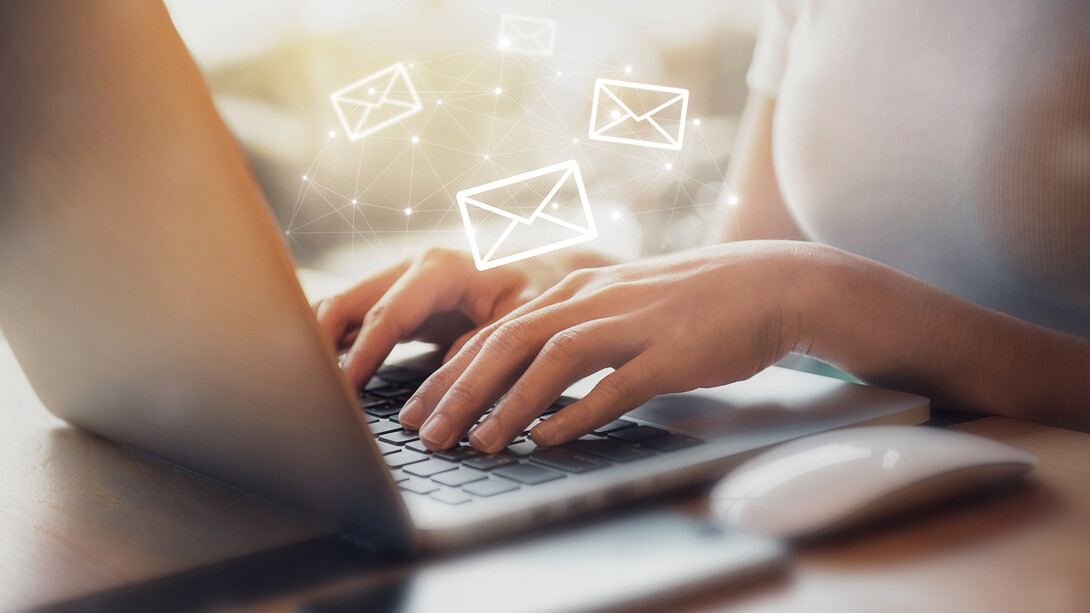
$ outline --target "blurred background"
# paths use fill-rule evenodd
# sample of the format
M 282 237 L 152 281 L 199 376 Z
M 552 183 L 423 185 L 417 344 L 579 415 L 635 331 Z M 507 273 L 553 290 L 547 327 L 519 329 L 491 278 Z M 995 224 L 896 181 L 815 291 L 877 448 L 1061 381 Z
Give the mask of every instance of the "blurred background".
M 723 214 L 729 192 L 721 181 L 746 90 L 744 82 L 759 22 L 761 0 L 683 0 L 635 3 L 617 0 L 529 2 L 506 0 L 327 0 L 168 0 L 167 4 L 179 32 L 203 70 L 223 118 L 243 145 L 299 265 L 352 279 L 432 245 L 466 248 L 467 238 L 453 197 L 457 191 L 573 158 L 578 161 L 601 235 L 583 246 L 625 257 L 682 249 L 703 242 L 716 215 Z M 606 78 L 688 89 L 690 98 L 683 148 L 677 151 L 587 140 L 595 78 Z M 331 93 L 401 62 L 421 100 L 422 110 L 357 141 L 348 139 L 330 100 Z M 554 52 L 548 56 L 522 54 L 500 48 L 500 21 L 505 13 L 556 21 Z

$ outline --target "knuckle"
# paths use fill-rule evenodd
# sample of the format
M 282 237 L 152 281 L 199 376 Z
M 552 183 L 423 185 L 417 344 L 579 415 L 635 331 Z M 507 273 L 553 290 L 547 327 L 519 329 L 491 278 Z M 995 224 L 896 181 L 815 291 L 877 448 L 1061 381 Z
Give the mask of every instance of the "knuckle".
M 420 256 L 418 260 L 421 264 L 428 264 L 441 266 L 450 264 L 458 260 L 459 253 L 446 247 L 437 247 L 433 246 L 425 250 Z
M 586 286 L 590 282 L 593 277 L 593 272 L 589 269 L 578 269 L 566 275 L 562 282 L 562 285 L 570 289 L 576 290 Z
M 527 341 L 531 333 L 530 325 L 521 318 L 516 318 L 508 321 L 499 326 L 489 338 L 487 342 L 492 348 L 500 350 L 507 350 L 516 349 L 524 345 Z
M 475 402 L 478 397 L 475 387 L 471 384 L 464 381 L 456 381 L 448 390 L 445 396 L 446 403 L 450 403 L 451 406 L 458 407 L 463 407 L 468 406 Z
M 630 394 L 634 383 L 629 376 L 622 373 L 622 371 L 618 370 L 608 376 L 599 383 L 596 388 L 602 395 L 604 400 L 610 403 L 619 402 Z
M 400 337 L 404 336 L 403 331 L 395 318 L 388 303 L 381 301 L 371 308 L 365 316 L 363 320 L 363 327 L 370 329 L 378 329 L 389 328 Z
M 546 344 L 542 351 L 542 355 L 558 363 L 565 364 L 578 360 L 581 356 L 583 343 L 581 333 L 574 329 L 567 329 L 553 336 Z

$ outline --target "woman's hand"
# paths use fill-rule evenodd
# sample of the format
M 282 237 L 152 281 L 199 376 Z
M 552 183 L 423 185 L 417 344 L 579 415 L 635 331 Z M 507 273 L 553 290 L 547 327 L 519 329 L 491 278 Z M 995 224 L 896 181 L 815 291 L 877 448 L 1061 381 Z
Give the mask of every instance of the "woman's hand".
M 603 256 L 576 250 L 545 256 L 485 271 L 478 271 L 468 253 L 433 247 L 411 262 L 402 263 L 360 283 L 343 293 L 320 300 L 314 306 L 319 322 L 338 350 L 347 352 L 343 368 L 353 384 L 360 388 L 371 378 L 397 343 L 409 340 L 419 340 L 450 346 L 452 354 L 481 326 L 494 321 L 543 292 L 576 268 L 609 264 Z
M 545 410 L 573 381 L 607 367 L 616 368 L 584 398 L 552 415 L 534 428 L 530 436 L 539 446 L 557 445 L 607 423 L 657 395 L 725 384 L 752 376 L 790 352 L 799 339 L 805 280 L 805 243 L 755 242 L 716 246 L 669 257 L 573 273 L 556 287 L 483 328 L 421 387 L 399 415 L 405 428 L 419 429 L 425 445 L 435 450 L 452 446 L 495 401 L 500 403 L 470 434 L 471 445 L 486 452 L 498 452 Z

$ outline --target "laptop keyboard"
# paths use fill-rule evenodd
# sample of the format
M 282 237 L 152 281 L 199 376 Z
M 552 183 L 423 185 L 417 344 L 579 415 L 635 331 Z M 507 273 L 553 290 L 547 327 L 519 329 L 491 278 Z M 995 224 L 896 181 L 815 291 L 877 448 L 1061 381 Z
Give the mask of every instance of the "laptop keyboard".
M 424 373 L 399 367 L 385 367 L 368 383 L 359 395 L 361 409 L 398 486 L 404 491 L 427 496 L 449 505 L 464 504 L 478 498 L 488 498 L 530 487 L 701 444 L 700 439 L 623 419 L 618 419 L 578 439 L 557 447 L 539 449 L 528 437 L 529 432 L 541 419 L 536 420 L 501 453 L 485 454 L 470 447 L 464 437 L 456 447 L 434 453 L 425 448 L 415 432 L 402 429 L 396 418 L 402 406 L 426 377 Z M 565 407 L 576 399 L 562 397 L 544 412 L 543 418 Z

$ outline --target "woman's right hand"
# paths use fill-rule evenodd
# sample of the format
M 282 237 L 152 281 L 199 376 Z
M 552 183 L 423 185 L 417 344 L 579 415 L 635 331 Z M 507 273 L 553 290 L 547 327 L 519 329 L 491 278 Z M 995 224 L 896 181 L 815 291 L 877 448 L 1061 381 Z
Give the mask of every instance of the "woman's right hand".
M 359 283 L 345 292 L 319 300 L 314 306 L 320 324 L 339 351 L 348 350 L 342 366 L 350 381 L 359 389 L 373 376 L 397 343 L 414 339 L 449 347 L 448 358 L 477 331 L 539 295 L 576 269 L 602 266 L 612 263 L 602 256 L 584 251 L 567 251 L 560 254 L 550 254 L 479 272 L 468 253 L 433 247 L 411 261 L 401 263 Z

